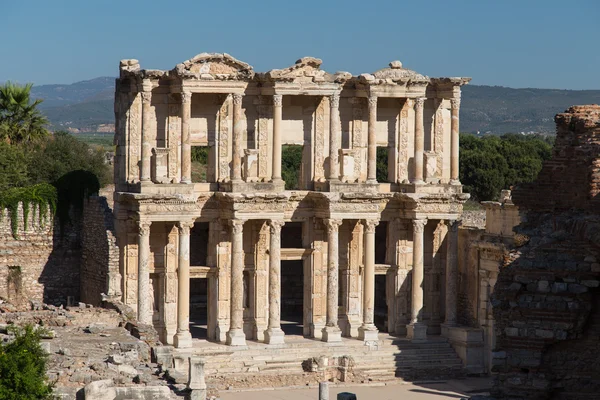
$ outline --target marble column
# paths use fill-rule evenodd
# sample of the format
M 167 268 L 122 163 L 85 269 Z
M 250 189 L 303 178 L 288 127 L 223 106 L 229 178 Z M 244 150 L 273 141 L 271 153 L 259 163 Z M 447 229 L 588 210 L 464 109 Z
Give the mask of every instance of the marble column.
M 149 274 L 150 252 L 150 229 L 151 223 L 148 221 L 139 221 L 138 224 L 139 231 L 138 242 L 138 278 L 137 309 L 138 320 L 141 324 L 152 325 L 152 300 L 150 297 L 150 279 Z
M 414 155 L 415 175 L 413 183 L 423 183 L 424 171 L 424 119 L 423 121 L 424 98 L 417 98 L 415 101 L 415 132 Z
M 452 98 L 451 101 L 451 169 L 450 174 L 451 184 L 460 184 L 459 179 L 459 118 L 460 98 Z
M 241 182 L 241 169 L 242 147 L 242 104 L 243 94 L 237 93 L 233 93 L 233 122 L 232 153 L 232 159 L 231 180 L 234 182 Z
M 281 229 L 284 224 L 284 221 L 274 220 L 269 221 L 270 229 L 269 267 L 269 315 L 268 328 L 265 332 L 265 343 L 270 344 L 284 344 L 284 333 L 281 328 L 281 322 L 280 318 L 281 306 L 280 302 L 281 296 L 281 261 L 280 257 L 281 239 Z
M 191 184 L 191 147 L 190 130 L 191 108 L 192 93 L 184 90 L 181 94 L 182 105 L 181 108 L 181 158 L 180 162 L 181 172 L 181 183 Z
M 413 257 L 412 280 L 411 313 L 411 321 L 407 328 L 407 337 L 414 342 L 426 341 L 426 337 L 427 325 L 422 320 L 422 312 L 424 301 L 423 285 L 424 279 L 424 230 L 427 220 L 425 219 L 413 219 Z
M 374 324 L 375 292 L 375 230 L 380 221 L 374 220 L 364 220 L 365 232 L 365 263 L 363 279 L 363 323 L 359 330 L 359 339 L 369 342 L 378 340 L 378 331 Z
M 455 220 L 451 220 L 447 222 L 448 224 L 446 259 L 446 290 L 445 325 L 450 326 L 455 326 L 457 322 L 457 304 L 458 282 L 458 261 L 457 257 L 458 247 L 458 232 L 459 222 Z
M 376 134 L 377 112 L 377 96 L 369 96 L 368 101 L 368 153 L 367 176 L 367 183 L 377 183 L 376 174 L 377 151 L 376 142 Z
M 339 104 L 340 98 L 339 93 L 335 93 L 330 96 L 330 107 L 329 152 L 329 179 L 335 181 L 339 180 L 340 167 L 339 164 L 339 154 L 341 134 L 340 129 L 340 123 Z
M 325 219 L 324 222 L 327 226 L 328 244 L 327 292 L 326 326 L 322 329 L 322 340 L 326 342 L 341 342 L 341 331 L 338 325 L 338 302 L 339 280 L 339 228 L 343 220 L 335 219 Z
M 272 165 L 272 182 L 281 181 L 281 160 L 282 150 L 281 146 L 282 140 L 282 95 L 273 95 L 273 142 Z
M 178 273 L 177 319 L 177 331 L 174 337 L 174 346 L 178 348 L 188 348 L 192 347 L 192 337 L 189 328 L 190 290 L 190 230 L 193 226 L 193 222 L 178 222 L 177 226 L 179 234 Z
M 152 117 L 151 100 L 152 97 L 151 88 L 144 88 L 144 90 L 141 94 L 142 100 L 142 132 L 141 139 L 142 143 L 141 156 L 141 170 L 140 179 L 142 183 L 149 183 L 151 180 L 151 146 L 150 142 L 151 124 Z
M 231 220 L 231 244 L 232 242 L 230 289 L 230 328 L 227 334 L 227 344 L 234 346 L 246 346 L 245 335 L 243 329 L 243 311 L 244 307 L 243 300 L 243 277 L 244 265 L 243 242 L 243 226 L 245 221 L 241 220 Z

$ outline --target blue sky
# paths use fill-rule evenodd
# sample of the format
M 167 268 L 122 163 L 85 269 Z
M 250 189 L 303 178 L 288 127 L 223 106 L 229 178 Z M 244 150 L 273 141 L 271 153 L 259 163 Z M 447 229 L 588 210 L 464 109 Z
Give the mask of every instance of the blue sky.
M 0 81 L 32 82 L 36 84 L 69 83 L 101 76 L 116 76 L 120 58 L 138 58 L 144 68 L 168 69 L 200 52 L 226 52 L 254 66 L 257 71 L 286 67 L 302 56 L 314 56 L 324 59 L 323 68 L 331 72 L 345 70 L 354 73 L 371 72 L 386 66 L 390 60 L 400 59 L 406 67 L 431 76 L 472 76 L 473 84 L 570 89 L 600 89 L 600 0 L 431 0 L 427 1 L 379 0 L 361 1 L 295 0 L 213 1 L 63 0 L 0 0 L 0 34 L 2 38 L 2 57 L 0 61 Z

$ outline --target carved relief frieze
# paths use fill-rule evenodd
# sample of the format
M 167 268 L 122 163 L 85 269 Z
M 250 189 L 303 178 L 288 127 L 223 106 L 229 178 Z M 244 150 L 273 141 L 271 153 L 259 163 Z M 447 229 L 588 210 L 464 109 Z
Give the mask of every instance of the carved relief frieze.
M 140 173 L 138 163 L 140 159 L 141 141 L 141 96 L 134 93 L 132 97 L 131 105 L 129 111 L 129 138 L 128 142 L 129 156 L 128 154 L 129 173 L 128 182 L 133 183 L 139 181 Z
M 443 108 L 443 99 L 437 99 L 437 105 L 435 115 L 434 138 L 434 152 L 436 155 L 436 176 L 441 178 L 443 170 L 444 131 Z
M 364 148 L 362 131 L 363 113 L 364 101 L 359 98 L 355 98 L 353 102 L 353 121 L 352 144 L 352 148 L 356 150 L 357 155 L 354 160 L 354 177 L 360 179 L 362 169 Z
M 272 107 L 267 100 L 267 96 L 259 96 L 259 104 L 257 107 L 259 121 L 258 124 L 258 139 L 259 159 L 258 174 L 259 178 L 264 179 L 268 178 L 269 152 L 269 122 L 272 118 L 273 110 L 272 112 Z
M 224 100 L 218 114 L 219 128 L 218 155 L 219 153 L 219 181 L 223 182 L 229 179 L 230 174 L 229 167 L 229 144 L 230 140 L 229 123 L 229 113 L 231 101 L 231 96 L 227 96 Z
M 408 114 L 409 110 L 412 106 L 412 101 L 408 98 L 404 103 L 404 104 L 400 112 L 398 150 L 398 182 L 402 183 L 409 180 L 408 171 L 408 163 L 409 157 L 408 153 L 409 135 L 409 127 Z
M 316 108 L 315 117 L 315 132 L 314 155 L 315 164 L 314 169 L 314 173 L 315 181 L 320 181 L 324 180 L 325 174 L 324 168 L 325 158 L 325 147 L 324 149 L 325 141 L 325 113 L 328 106 L 329 100 L 327 97 L 323 97 Z

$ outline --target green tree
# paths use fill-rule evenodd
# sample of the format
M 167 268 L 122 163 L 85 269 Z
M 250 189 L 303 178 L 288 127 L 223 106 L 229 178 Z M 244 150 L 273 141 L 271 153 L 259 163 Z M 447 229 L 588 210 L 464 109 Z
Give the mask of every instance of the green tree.
M 29 183 L 28 168 L 28 154 L 23 147 L 11 145 L 0 140 L 0 192 L 1 192 L 10 188 L 24 186 Z
M 22 328 L 13 328 L 11 332 L 15 335 L 14 340 L 7 343 L 0 343 L 0 399 L 7 400 L 26 400 L 49 399 L 52 393 L 52 385 L 46 381 L 46 371 L 47 355 L 40 345 L 42 331 L 28 325 Z
M 285 182 L 285 189 L 288 190 L 298 189 L 299 185 L 298 182 L 301 169 L 303 146 L 297 145 L 284 145 L 282 148 L 282 178 Z
M 18 143 L 35 141 L 48 135 L 48 131 L 45 127 L 48 122 L 45 116 L 36 107 L 43 101 L 39 99 L 31 102 L 30 96 L 30 92 L 33 85 L 29 84 L 22 86 L 8 82 L 0 87 L 0 139 L 12 143 Z

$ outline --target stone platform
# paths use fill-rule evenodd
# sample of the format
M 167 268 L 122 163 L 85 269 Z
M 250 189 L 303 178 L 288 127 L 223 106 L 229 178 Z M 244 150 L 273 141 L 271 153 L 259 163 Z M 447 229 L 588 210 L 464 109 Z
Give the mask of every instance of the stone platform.
M 429 337 L 426 342 L 417 344 L 403 338 L 380 334 L 379 340 L 368 346 L 356 339 L 343 338 L 342 343 L 330 344 L 298 336 L 287 336 L 285 345 L 274 346 L 248 340 L 246 348 L 236 348 L 216 343 L 194 339 L 192 349 L 173 349 L 174 366 L 179 372 L 187 373 L 189 356 L 202 356 L 205 360 L 205 371 L 208 380 L 211 376 L 234 376 L 238 379 L 258 375 L 262 377 L 268 374 L 305 376 L 312 373 L 328 379 L 333 378 L 343 381 L 354 380 L 388 380 L 399 378 L 406 380 L 446 378 L 463 374 L 463 366 L 461 360 L 446 339 L 442 337 Z

